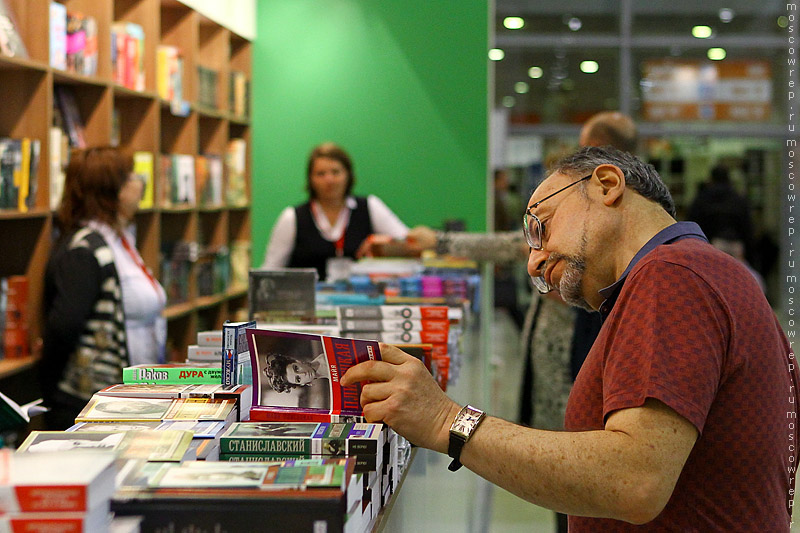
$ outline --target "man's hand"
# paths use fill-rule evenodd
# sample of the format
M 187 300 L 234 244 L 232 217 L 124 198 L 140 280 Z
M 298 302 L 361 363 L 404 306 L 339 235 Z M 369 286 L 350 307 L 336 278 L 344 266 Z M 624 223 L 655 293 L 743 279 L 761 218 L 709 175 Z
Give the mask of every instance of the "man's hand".
M 410 250 L 420 253 L 425 250 L 431 250 L 436 248 L 437 242 L 436 232 L 432 229 L 426 226 L 418 226 L 411 229 L 406 238 L 406 242 Z
M 382 361 L 367 361 L 350 368 L 341 379 L 341 385 L 346 386 L 358 382 L 363 382 L 361 401 L 366 419 L 370 422 L 383 422 L 416 445 L 446 453 L 449 439 L 449 428 L 460 407 L 446 396 L 421 361 L 391 345 L 380 343 Z

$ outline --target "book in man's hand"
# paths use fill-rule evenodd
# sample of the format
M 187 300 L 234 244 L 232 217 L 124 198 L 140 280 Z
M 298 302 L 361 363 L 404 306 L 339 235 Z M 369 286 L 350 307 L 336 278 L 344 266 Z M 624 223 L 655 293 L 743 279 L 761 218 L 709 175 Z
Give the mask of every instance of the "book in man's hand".
M 372 341 L 251 328 L 247 328 L 247 335 L 253 371 L 254 405 L 250 412 L 250 420 L 272 421 L 363 422 L 363 411 L 360 403 L 361 383 L 342 387 L 340 380 L 348 369 L 361 362 L 381 359 L 378 342 Z

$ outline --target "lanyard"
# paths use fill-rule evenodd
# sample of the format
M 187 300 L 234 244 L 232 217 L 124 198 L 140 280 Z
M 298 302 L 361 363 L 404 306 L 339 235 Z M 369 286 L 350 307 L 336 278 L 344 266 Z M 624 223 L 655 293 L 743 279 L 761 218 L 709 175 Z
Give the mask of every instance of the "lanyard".
M 144 263 L 139 254 L 128 242 L 126 237 L 122 232 L 118 232 L 118 236 L 120 237 L 123 247 L 137 266 L 141 269 L 158 294 L 159 291 L 158 284 Z
M 341 236 L 336 240 L 334 244 L 336 257 L 344 257 L 344 251 L 345 237 L 349 224 L 349 217 L 348 215 L 347 220 L 342 230 Z M 316 203 L 312 201 L 311 207 L 314 213 L 314 218 L 320 219 L 326 216 L 324 213 L 320 213 Z M 319 225 L 319 222 L 316 223 Z

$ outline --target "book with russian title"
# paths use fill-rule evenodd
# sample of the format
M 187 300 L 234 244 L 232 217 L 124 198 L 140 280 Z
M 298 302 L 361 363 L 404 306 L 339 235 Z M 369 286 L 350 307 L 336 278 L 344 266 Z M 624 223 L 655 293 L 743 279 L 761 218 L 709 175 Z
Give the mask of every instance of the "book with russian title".
M 235 399 L 189 398 L 184 399 L 140 398 L 114 397 L 108 396 L 94 395 L 76 418 L 75 422 L 124 421 L 157 420 L 205 420 L 231 422 L 235 420 L 237 413 Z
M 361 384 L 357 383 L 344 387 L 340 383 L 340 379 L 349 368 L 361 362 L 381 359 L 378 342 L 335 337 L 249 328 L 247 334 L 253 370 L 254 407 L 251 411 L 251 420 L 256 413 L 260 420 L 269 420 L 271 410 L 278 420 L 311 420 L 301 416 L 291 418 L 293 409 L 300 415 L 321 415 L 324 421 L 345 417 L 344 420 L 357 421 L 363 414 L 360 402 Z
M 220 363 L 181 363 L 143 364 L 123 368 L 123 383 L 127 384 L 140 383 L 165 384 L 222 384 L 222 372 Z
M 246 322 L 227 322 L 223 323 L 222 363 L 222 385 L 229 386 L 239 384 L 252 384 L 252 374 L 250 353 L 246 333 L 247 328 L 256 328 L 256 321 Z
M 220 454 L 242 454 L 247 453 L 279 456 L 288 454 L 345 456 L 356 455 L 375 455 L 382 449 L 384 438 L 383 424 L 357 423 L 318 423 L 256 422 L 233 423 L 220 438 Z

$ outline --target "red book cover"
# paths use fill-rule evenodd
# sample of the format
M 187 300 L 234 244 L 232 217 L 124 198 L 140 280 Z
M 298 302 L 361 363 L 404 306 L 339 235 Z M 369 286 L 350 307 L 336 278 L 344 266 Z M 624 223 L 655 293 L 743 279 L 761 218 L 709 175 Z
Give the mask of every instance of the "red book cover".
M 342 387 L 339 380 L 349 368 L 363 361 L 380 360 L 378 342 L 345 338 L 248 328 L 247 335 L 253 372 L 254 407 L 251 411 L 251 419 L 268 420 L 268 409 L 274 409 L 275 416 L 281 416 L 280 420 L 329 421 L 331 416 L 363 416 L 360 402 L 361 384 Z M 311 418 L 316 414 L 328 418 Z

